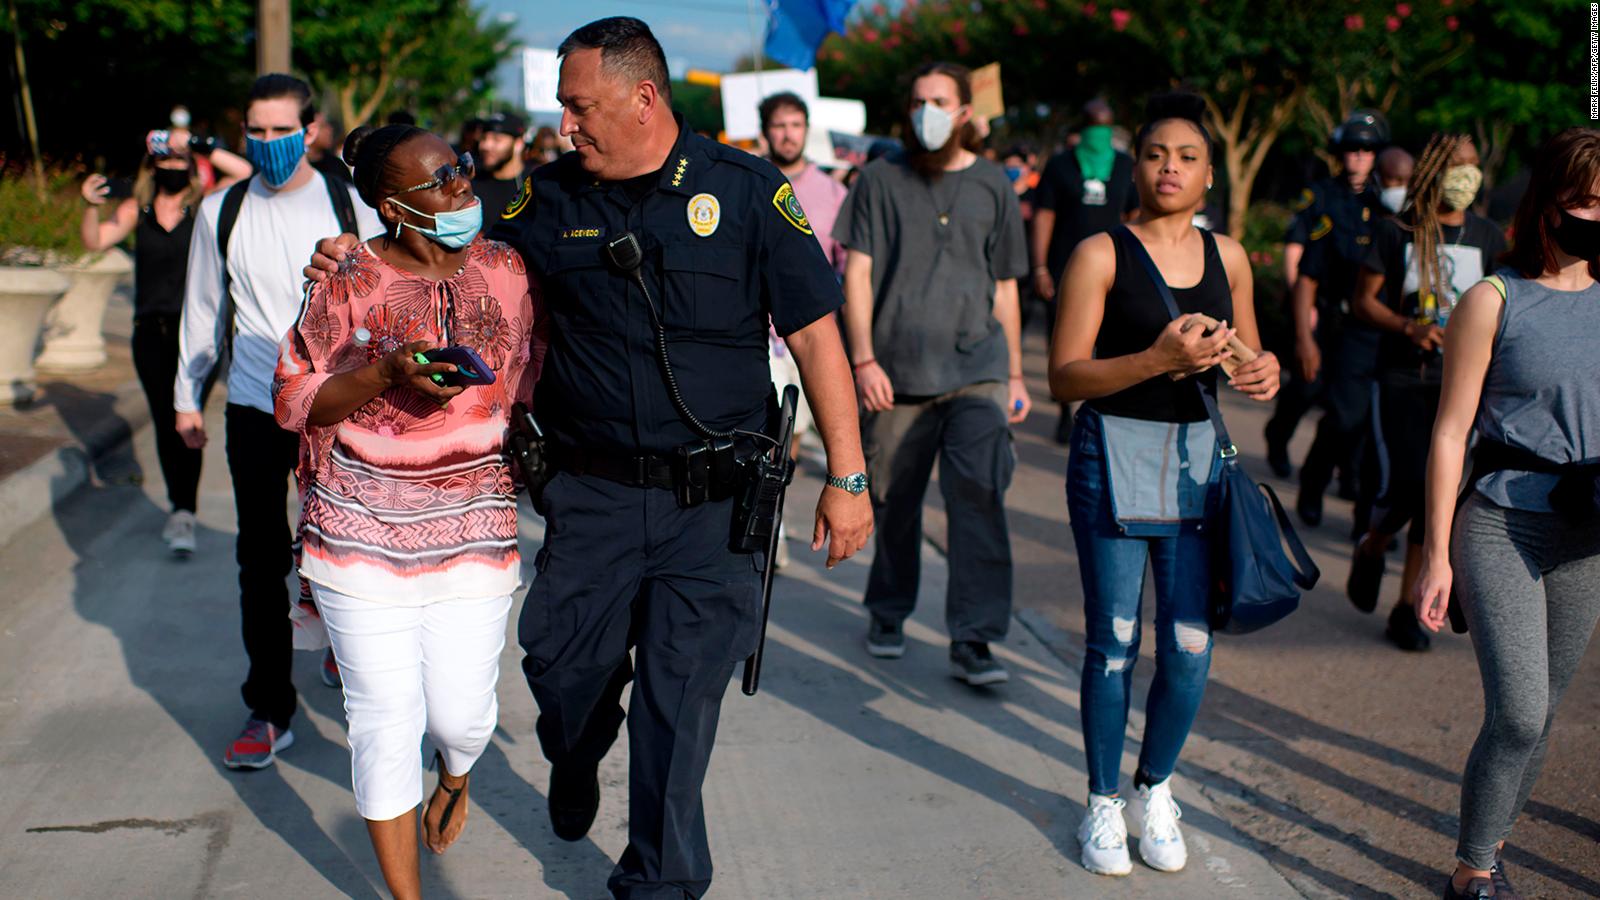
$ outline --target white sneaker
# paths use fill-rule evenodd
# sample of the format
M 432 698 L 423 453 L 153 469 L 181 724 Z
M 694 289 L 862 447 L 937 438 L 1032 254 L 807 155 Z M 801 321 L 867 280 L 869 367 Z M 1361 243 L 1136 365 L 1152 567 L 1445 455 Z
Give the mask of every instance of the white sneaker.
M 162 532 L 162 537 L 173 554 L 182 557 L 190 556 L 196 550 L 196 519 L 193 513 L 185 510 L 180 510 L 170 516 Z
M 1171 795 L 1170 778 L 1158 784 L 1139 787 L 1139 793 L 1143 807 L 1143 820 L 1139 844 L 1140 856 L 1152 868 L 1165 872 L 1179 872 L 1185 867 L 1187 860 L 1186 846 L 1178 824 L 1182 811 Z
M 1101 875 L 1123 876 L 1131 873 L 1132 868 L 1127 842 L 1127 830 L 1122 811 L 1127 803 L 1123 799 L 1091 794 L 1087 811 L 1078 831 L 1082 864 L 1090 872 Z

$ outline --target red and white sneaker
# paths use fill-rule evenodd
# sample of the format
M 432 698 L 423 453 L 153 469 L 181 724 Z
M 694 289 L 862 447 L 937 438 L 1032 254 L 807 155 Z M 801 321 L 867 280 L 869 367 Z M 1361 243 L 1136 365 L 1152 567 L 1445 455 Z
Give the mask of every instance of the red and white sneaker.
M 268 722 L 251 718 L 224 754 L 224 766 L 235 769 L 262 769 L 274 765 L 276 754 L 293 745 L 294 738 L 291 729 L 279 730 Z
M 328 648 L 325 652 L 320 668 L 321 681 L 329 688 L 342 688 L 342 681 L 339 668 L 332 649 Z

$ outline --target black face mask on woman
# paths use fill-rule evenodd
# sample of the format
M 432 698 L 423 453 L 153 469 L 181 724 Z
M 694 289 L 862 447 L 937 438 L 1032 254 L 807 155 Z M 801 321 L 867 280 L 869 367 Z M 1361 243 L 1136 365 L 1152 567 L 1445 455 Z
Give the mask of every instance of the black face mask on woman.
M 160 192 L 170 194 L 180 193 L 188 189 L 190 182 L 190 174 L 188 170 L 157 168 L 153 174 L 153 180 L 155 185 Z
M 1559 211 L 1560 219 L 1553 233 L 1553 238 L 1558 247 L 1566 253 L 1579 259 L 1594 260 L 1600 257 L 1600 220 L 1595 220 L 1580 218 L 1563 209 Z

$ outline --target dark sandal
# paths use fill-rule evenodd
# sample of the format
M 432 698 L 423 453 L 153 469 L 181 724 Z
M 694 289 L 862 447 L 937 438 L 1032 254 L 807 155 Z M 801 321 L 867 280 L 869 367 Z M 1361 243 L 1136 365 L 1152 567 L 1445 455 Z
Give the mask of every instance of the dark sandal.
M 444 765 L 441 752 L 436 750 L 435 758 L 432 767 L 440 774 L 440 779 L 436 786 L 435 795 L 441 790 L 450 796 L 443 809 L 437 827 L 439 835 L 442 839 L 452 818 L 462 794 L 466 791 L 470 778 L 470 772 L 462 778 L 460 786 L 452 789 L 443 784 L 443 778 L 447 771 Z

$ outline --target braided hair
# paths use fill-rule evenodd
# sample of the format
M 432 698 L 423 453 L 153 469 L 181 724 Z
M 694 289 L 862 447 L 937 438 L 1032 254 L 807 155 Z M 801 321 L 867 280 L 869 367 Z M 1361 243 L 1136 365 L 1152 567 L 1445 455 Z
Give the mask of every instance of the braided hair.
M 404 144 L 430 132 L 412 125 L 395 124 L 381 127 L 363 126 L 356 129 L 347 136 L 341 154 L 343 162 L 351 168 L 353 181 L 362 200 L 376 211 L 387 196 L 384 187 L 398 174 L 390 168 L 390 159 L 394 151 Z
M 1443 239 L 1443 231 L 1438 212 L 1442 200 L 1444 175 L 1450 166 L 1451 160 L 1468 139 L 1465 135 L 1436 133 L 1430 139 L 1416 163 L 1408 190 L 1408 204 L 1399 221 L 1402 228 L 1413 233 L 1413 254 L 1418 276 L 1418 308 L 1425 311 L 1438 308 L 1437 295 L 1449 285 L 1445 276 L 1440 249 Z

